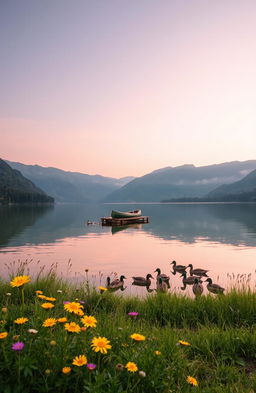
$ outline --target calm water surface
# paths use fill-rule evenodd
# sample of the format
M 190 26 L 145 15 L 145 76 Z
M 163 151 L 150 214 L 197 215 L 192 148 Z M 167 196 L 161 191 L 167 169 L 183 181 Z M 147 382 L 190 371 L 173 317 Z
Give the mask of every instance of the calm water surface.
M 170 262 L 175 259 L 177 263 L 186 265 L 191 263 L 196 267 L 208 269 L 210 278 L 225 286 L 232 285 L 228 274 L 240 275 L 252 273 L 251 285 L 255 285 L 256 254 L 256 204 L 146 204 L 124 205 L 57 205 L 53 207 L 24 207 L 10 206 L 0 207 L 0 267 L 2 276 L 7 277 L 6 265 L 19 260 L 32 260 L 30 264 L 30 273 L 36 273 L 42 264 L 49 268 L 52 263 L 57 263 L 59 273 L 80 282 L 85 275 L 85 269 L 89 269 L 89 274 L 95 283 L 105 285 L 106 275 L 123 274 L 127 277 L 125 293 L 141 294 L 145 292 L 145 288 L 131 286 L 133 275 L 145 275 L 153 272 L 158 267 L 165 273 L 170 274 Z M 115 229 L 97 224 L 87 226 L 85 222 L 89 219 L 98 223 L 100 218 L 109 215 L 112 208 L 119 210 L 131 210 L 138 207 L 142 209 L 143 214 L 150 216 L 150 223 Z M 172 289 L 180 291 L 181 281 L 178 273 L 175 277 L 171 274 Z M 68 268 L 69 258 L 72 266 Z

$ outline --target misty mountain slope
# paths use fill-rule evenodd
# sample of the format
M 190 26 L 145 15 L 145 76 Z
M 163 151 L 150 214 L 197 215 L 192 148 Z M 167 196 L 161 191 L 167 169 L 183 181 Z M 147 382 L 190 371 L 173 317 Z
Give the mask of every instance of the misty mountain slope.
M 249 173 L 249 174 L 239 181 L 235 182 L 231 184 L 225 184 L 218 187 L 209 193 L 208 193 L 206 197 L 211 198 L 216 198 L 220 199 L 227 198 L 237 200 L 256 200 L 256 169 Z
M 21 173 L 51 195 L 53 195 L 56 201 L 61 202 L 76 202 L 83 203 L 97 201 L 103 198 L 108 194 L 121 187 L 127 182 L 135 178 L 132 177 L 127 177 L 119 179 L 111 178 L 98 175 L 89 175 L 81 173 L 64 171 L 56 168 L 46 167 L 42 167 L 38 165 L 27 165 L 15 162 L 7 161 L 12 168 L 20 170 Z
M 0 202 L 7 203 L 53 203 L 54 199 L 46 194 L 44 191 L 34 185 L 33 182 L 24 177 L 19 171 L 11 168 L 4 160 L 0 159 Z
M 118 190 L 113 192 L 104 199 L 108 202 L 155 202 L 175 198 L 202 197 L 219 186 L 225 183 L 227 184 L 232 183 L 241 179 L 250 172 L 256 168 L 256 160 L 241 162 L 237 161 L 200 167 L 196 167 L 193 165 L 185 165 L 177 167 L 170 167 L 159 169 L 139 178 L 135 179 Z

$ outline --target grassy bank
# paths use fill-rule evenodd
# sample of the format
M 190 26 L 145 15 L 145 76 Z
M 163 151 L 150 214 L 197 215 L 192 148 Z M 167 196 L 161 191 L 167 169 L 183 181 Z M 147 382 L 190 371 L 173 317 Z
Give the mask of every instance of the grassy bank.
M 193 391 L 208 393 L 251 393 L 256 391 L 256 294 L 246 289 L 233 290 L 225 296 L 214 297 L 209 295 L 195 300 L 187 297 L 170 294 L 151 294 L 145 299 L 125 297 L 91 288 L 87 280 L 79 289 L 50 273 L 18 287 L 12 287 L 9 282 L 2 282 L 0 286 L 1 310 L 0 341 L 1 354 L 0 359 L 0 392 L 90 392 L 94 393 L 111 392 L 166 392 L 184 393 Z M 75 364 L 79 355 L 86 356 L 81 358 L 82 366 Z M 21 317 L 28 319 L 23 323 L 14 322 Z M 98 342 L 99 337 L 105 337 L 108 341 Z M 138 316 L 130 316 L 129 312 L 137 312 Z M 92 316 L 97 320 L 89 319 L 85 316 Z M 73 321 L 77 325 L 65 325 Z M 54 305 L 41 307 L 46 303 Z M 78 312 L 69 312 L 72 308 Z M 130 338 L 135 333 L 140 335 Z M 47 327 L 47 323 L 54 325 Z M 66 329 L 76 330 L 71 332 Z

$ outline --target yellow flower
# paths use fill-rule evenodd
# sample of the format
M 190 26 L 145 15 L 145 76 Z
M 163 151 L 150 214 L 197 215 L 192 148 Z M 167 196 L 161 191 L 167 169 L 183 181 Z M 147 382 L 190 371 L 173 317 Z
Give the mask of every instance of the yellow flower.
M 56 301 L 56 298 L 52 297 L 45 297 L 45 300 L 50 301 Z
M 146 337 L 140 334 L 135 333 L 133 334 L 129 337 L 136 341 L 143 341 L 147 338 Z
M 57 344 L 55 340 L 51 340 L 50 343 L 51 346 L 56 346 Z
M 186 380 L 188 383 L 194 386 L 198 386 L 198 382 L 197 381 L 194 377 L 188 376 Z
M 47 296 L 41 294 L 37 295 L 38 298 L 43 299 L 44 299 L 45 301 L 46 297 Z
M 38 295 L 42 295 L 43 293 L 44 292 L 40 290 L 36 290 L 35 293 Z
M 65 317 L 60 317 L 62 318 L 58 318 L 57 321 L 57 322 L 62 323 L 63 323 L 67 322 L 67 318 Z
M 92 316 L 86 316 L 88 315 L 84 316 L 81 320 L 85 327 L 96 327 L 97 322 L 96 318 Z
M 50 303 L 46 302 L 48 303 L 45 303 L 41 304 L 41 307 L 45 309 L 50 309 L 54 307 L 54 304 Z
M 15 335 L 11 338 L 15 341 L 18 341 L 20 337 L 20 335 Z
M 3 307 L 2 310 L 3 313 L 7 313 L 8 309 L 5 307 Z
M 72 364 L 77 366 L 80 367 L 87 364 L 87 359 L 85 355 L 78 355 L 80 356 L 76 356 L 73 360 Z
M 62 373 L 66 374 L 70 373 L 71 369 L 70 367 L 63 367 L 62 369 Z
M 83 310 L 79 309 L 81 310 L 76 311 L 75 314 L 81 316 L 85 315 L 84 314 Z
M 98 289 L 102 292 L 104 292 L 108 290 L 108 289 L 102 286 L 99 286 Z
M 103 337 L 95 337 L 92 339 L 91 346 L 94 352 L 100 352 L 104 354 L 106 354 L 108 349 L 111 349 L 112 347 L 113 346 L 109 345 L 110 341 L 107 338 Z
M 8 332 L 3 332 L 1 333 L 0 334 L 0 339 L 3 339 L 7 337 L 8 336 Z
M 64 304 L 64 309 L 69 312 L 71 313 L 75 313 L 76 314 L 82 309 L 82 305 L 80 303 L 76 302 L 70 302 L 66 304 Z
M 185 341 L 179 340 L 179 342 L 178 340 L 179 344 L 186 346 L 190 346 L 191 344 Z
M 26 275 L 22 275 L 24 276 L 18 276 L 13 279 L 10 283 L 11 286 L 14 287 L 18 287 L 22 286 L 27 283 L 30 282 L 30 277 Z
M 153 353 L 155 353 L 155 355 L 161 355 L 161 352 L 157 350 Z
M 28 318 L 20 317 L 21 318 L 16 318 L 18 319 L 14 320 L 14 323 L 19 324 L 23 324 L 28 321 Z
M 51 327 L 55 325 L 56 325 L 57 320 L 54 318 L 49 318 L 44 321 L 42 326 L 47 327 Z
M 133 362 L 128 362 L 125 367 L 130 372 L 136 372 L 138 369 L 137 365 Z
M 71 323 L 65 323 L 64 327 L 66 328 L 64 329 L 70 332 L 72 332 L 79 333 L 81 329 L 79 325 L 74 322 L 69 322 Z

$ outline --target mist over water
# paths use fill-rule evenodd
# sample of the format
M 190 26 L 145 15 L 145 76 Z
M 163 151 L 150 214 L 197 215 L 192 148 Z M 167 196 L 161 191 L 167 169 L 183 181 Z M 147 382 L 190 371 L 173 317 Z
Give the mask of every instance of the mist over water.
M 159 267 L 164 272 L 171 275 L 171 288 L 180 291 L 181 281 L 179 273 L 175 275 L 170 274 L 170 262 L 175 259 L 178 264 L 187 265 L 191 262 L 194 267 L 209 269 L 209 277 L 225 286 L 230 285 L 231 281 L 227 274 L 234 273 L 234 276 L 251 273 L 255 281 L 256 257 L 256 204 L 130 204 L 106 205 L 57 205 L 53 207 L 5 206 L 0 207 L 0 270 L 2 277 L 7 275 L 5 265 L 20 260 L 32 260 L 29 266 L 31 273 L 36 273 L 40 265 L 46 265 L 46 268 L 56 263 L 58 273 L 80 282 L 85 278 L 85 269 L 89 269 L 89 275 L 96 284 L 105 285 L 106 277 L 124 274 L 127 278 L 125 282 L 127 287 L 125 293 L 145 294 L 145 288 L 131 286 L 132 276 L 145 276 L 148 272 L 155 276 L 154 270 Z M 108 216 L 113 208 L 125 211 L 134 209 L 139 206 L 142 210 L 142 214 L 150 216 L 150 223 L 117 228 L 103 227 L 99 224 L 100 217 Z M 88 219 L 96 223 L 93 225 L 85 225 Z M 71 260 L 71 266 L 68 271 L 68 260 Z M 156 285 L 152 279 L 152 289 Z

